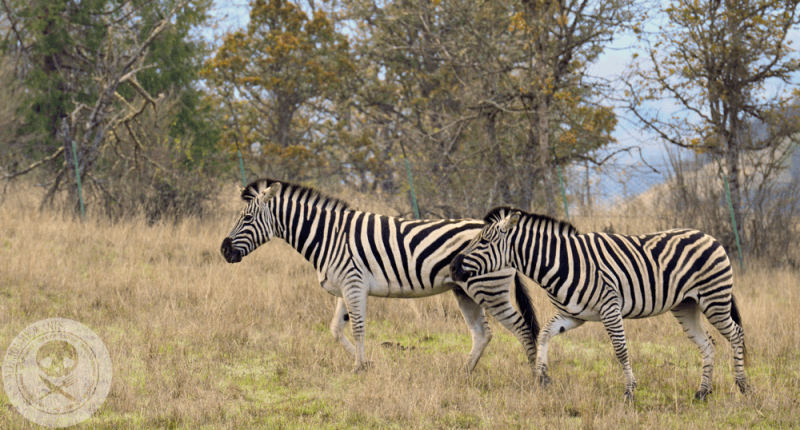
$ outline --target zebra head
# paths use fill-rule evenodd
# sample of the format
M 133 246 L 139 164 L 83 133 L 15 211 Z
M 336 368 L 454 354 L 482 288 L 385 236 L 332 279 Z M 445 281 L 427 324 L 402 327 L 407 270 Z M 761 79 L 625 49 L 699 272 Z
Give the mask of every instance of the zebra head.
M 247 203 L 234 226 L 222 243 L 221 252 L 227 262 L 232 263 L 240 262 L 244 257 L 261 245 L 267 242 L 276 236 L 280 236 L 280 232 L 275 221 L 274 215 L 268 206 L 271 200 L 280 193 L 282 185 L 278 182 L 274 182 L 268 187 L 262 190 L 258 189 L 258 183 L 253 183 L 246 188 L 242 189 L 242 199 Z
M 458 282 L 465 282 L 472 277 L 497 271 L 509 266 L 511 261 L 509 238 L 511 232 L 519 223 L 521 212 L 510 208 L 503 207 L 494 209 L 487 214 L 484 220 L 486 224 L 476 236 L 450 263 L 451 278 Z

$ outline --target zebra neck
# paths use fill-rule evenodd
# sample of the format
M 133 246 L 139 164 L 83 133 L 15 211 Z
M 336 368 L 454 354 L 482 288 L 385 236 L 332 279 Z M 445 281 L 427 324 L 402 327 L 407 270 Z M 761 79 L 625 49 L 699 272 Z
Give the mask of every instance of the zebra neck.
M 336 242 L 329 237 L 335 234 L 338 226 L 344 218 L 345 214 L 350 212 L 324 210 L 314 205 L 310 205 L 288 199 L 278 203 L 275 213 L 276 227 L 283 230 L 283 239 L 296 250 L 318 270 L 322 268 L 330 251 L 331 243 Z

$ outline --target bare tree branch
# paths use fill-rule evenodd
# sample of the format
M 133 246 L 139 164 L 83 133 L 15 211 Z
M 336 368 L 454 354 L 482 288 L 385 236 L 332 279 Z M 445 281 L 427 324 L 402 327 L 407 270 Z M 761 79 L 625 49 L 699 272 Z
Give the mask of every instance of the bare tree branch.
M 54 153 L 31 164 L 26 168 L 22 170 L 10 173 L 6 173 L 3 175 L 3 179 L 9 180 L 22 175 L 26 174 L 47 162 L 51 161 L 56 158 L 60 156 L 64 151 L 64 147 L 60 146 Z

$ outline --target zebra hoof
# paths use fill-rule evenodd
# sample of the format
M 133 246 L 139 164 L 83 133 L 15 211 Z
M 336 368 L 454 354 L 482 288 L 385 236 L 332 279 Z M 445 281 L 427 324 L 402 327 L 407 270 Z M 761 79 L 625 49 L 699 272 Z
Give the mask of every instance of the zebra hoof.
M 625 401 L 630 403 L 634 403 L 635 401 L 634 389 L 633 388 L 629 388 L 625 390 L 624 395 L 624 399 Z
M 370 368 L 372 367 L 372 362 L 366 361 L 367 362 L 363 362 L 359 367 L 357 364 L 353 370 L 353 374 L 358 374 L 366 371 Z
M 711 390 L 701 389 L 695 393 L 694 398 L 696 401 L 700 401 L 702 402 L 707 400 L 707 395 L 711 394 Z
M 474 366 L 470 366 L 470 363 L 468 362 L 464 364 L 462 368 L 463 373 L 468 377 L 472 376 L 474 370 Z
M 736 384 L 742 394 L 747 394 L 750 389 L 749 385 L 746 380 L 747 379 L 736 379 Z
M 538 381 L 539 379 L 539 384 L 541 388 L 546 388 L 551 384 L 552 380 L 549 376 L 543 374 L 539 376 Z

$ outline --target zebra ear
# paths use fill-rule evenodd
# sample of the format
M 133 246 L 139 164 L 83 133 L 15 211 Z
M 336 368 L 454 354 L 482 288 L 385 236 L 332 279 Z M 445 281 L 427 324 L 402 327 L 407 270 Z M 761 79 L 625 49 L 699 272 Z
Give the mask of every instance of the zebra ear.
M 282 187 L 280 183 L 276 182 L 269 187 L 261 192 L 258 196 L 258 204 L 265 205 L 280 192 Z
M 245 189 L 244 187 L 237 185 L 237 189 L 240 195 L 244 193 Z
M 521 213 L 519 211 L 515 211 L 501 221 L 499 227 L 502 232 L 507 232 L 512 228 L 516 227 L 519 221 Z

